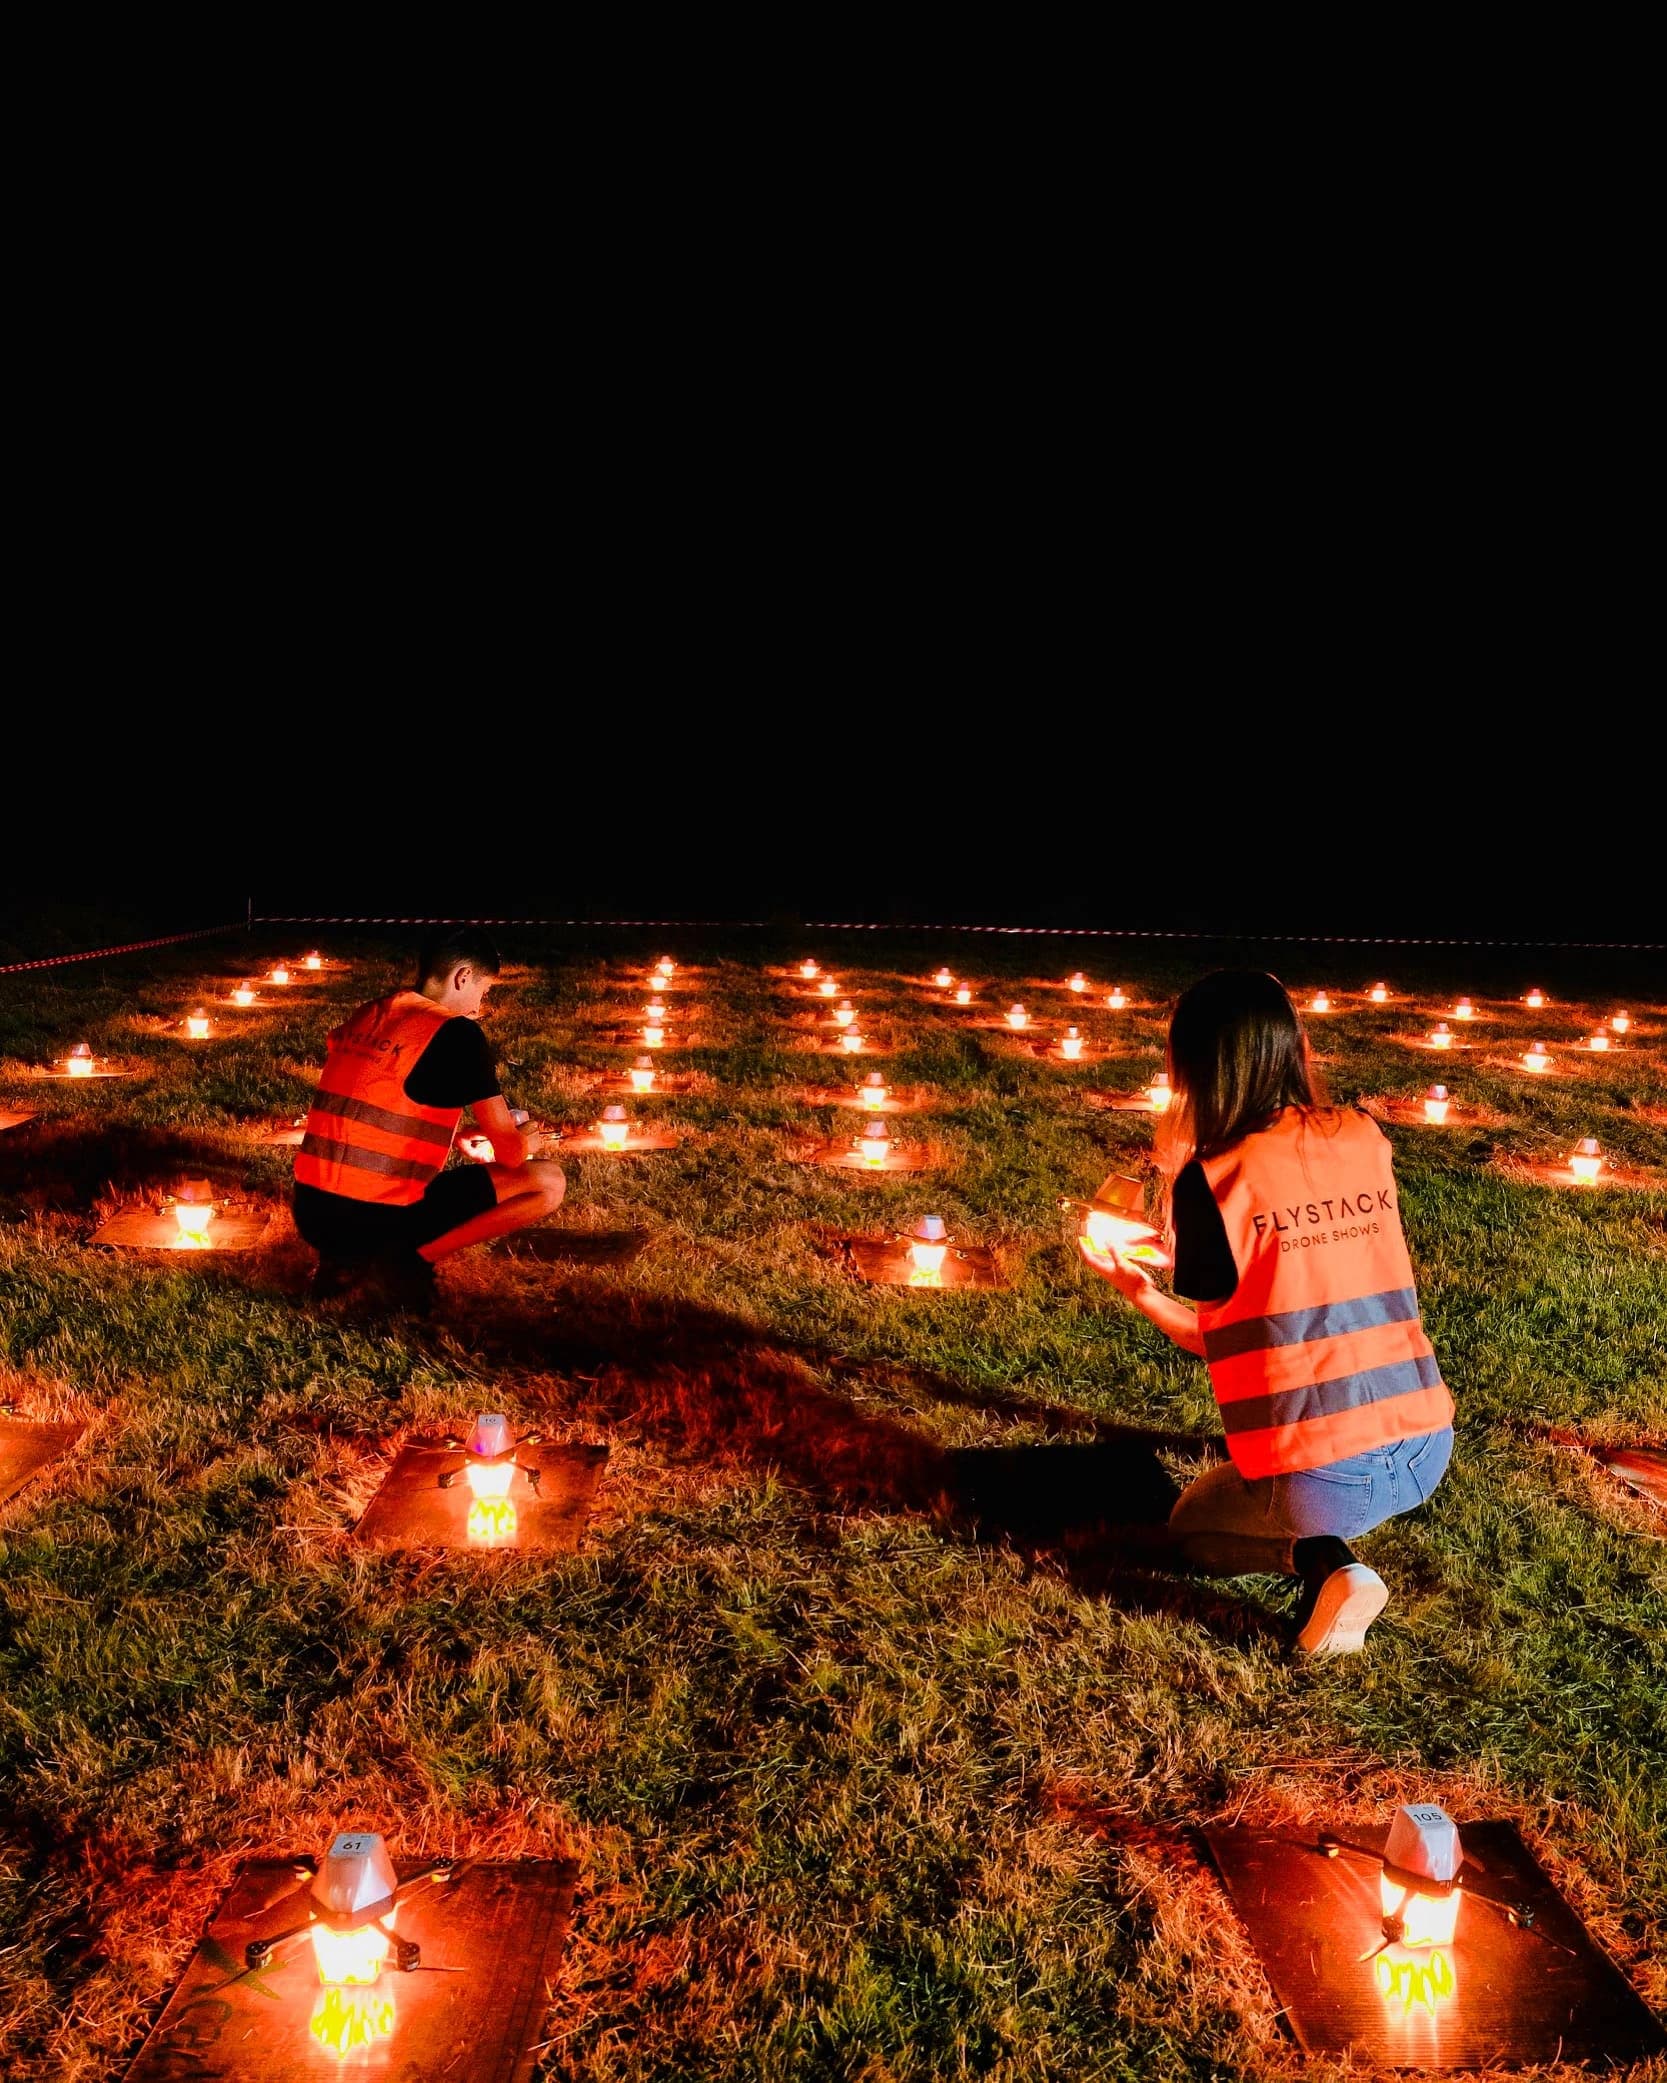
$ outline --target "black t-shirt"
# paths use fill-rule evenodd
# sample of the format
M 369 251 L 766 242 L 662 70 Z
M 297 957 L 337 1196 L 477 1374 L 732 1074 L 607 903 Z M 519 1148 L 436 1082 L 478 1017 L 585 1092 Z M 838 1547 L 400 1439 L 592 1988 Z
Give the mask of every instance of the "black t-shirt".
M 405 1081 L 405 1095 L 417 1104 L 439 1108 L 466 1107 L 501 1093 L 493 1054 L 476 1020 L 461 1015 L 447 1018 L 430 1041 Z
M 1238 1285 L 1238 1275 L 1221 1213 L 1199 1160 L 1189 1162 L 1176 1177 L 1171 1203 L 1175 1254 L 1172 1284 L 1178 1294 L 1197 1302 L 1214 1305 L 1229 1299 Z

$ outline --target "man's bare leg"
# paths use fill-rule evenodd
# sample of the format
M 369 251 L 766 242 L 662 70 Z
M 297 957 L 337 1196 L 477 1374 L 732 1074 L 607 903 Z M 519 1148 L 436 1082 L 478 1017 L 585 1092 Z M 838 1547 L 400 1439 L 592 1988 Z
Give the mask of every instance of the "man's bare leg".
M 421 1258 L 432 1264 L 460 1251 L 540 1222 L 558 1210 L 565 1195 L 565 1177 L 559 1165 L 548 1161 L 530 1161 L 518 1167 L 487 1166 L 497 1198 L 496 1205 L 419 1248 Z

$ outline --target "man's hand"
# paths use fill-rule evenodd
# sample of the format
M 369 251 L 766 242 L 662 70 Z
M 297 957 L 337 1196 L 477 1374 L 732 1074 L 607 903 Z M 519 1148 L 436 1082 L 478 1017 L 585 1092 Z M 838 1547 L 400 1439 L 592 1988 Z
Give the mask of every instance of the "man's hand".
M 516 1122 L 512 1110 L 500 1094 L 476 1103 L 472 1110 L 477 1128 L 490 1140 L 493 1150 L 493 1160 L 498 1166 L 513 1169 L 524 1163 L 528 1154 L 527 1139 Z

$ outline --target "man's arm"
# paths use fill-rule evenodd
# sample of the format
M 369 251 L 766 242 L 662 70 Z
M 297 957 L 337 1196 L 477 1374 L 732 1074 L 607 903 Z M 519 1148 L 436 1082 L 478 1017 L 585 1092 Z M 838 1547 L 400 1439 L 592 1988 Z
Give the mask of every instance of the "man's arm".
M 494 1162 L 500 1166 L 515 1168 L 526 1162 L 528 1154 L 528 1141 L 515 1121 L 509 1105 L 500 1093 L 474 1103 L 470 1110 L 477 1127 L 492 1143 Z

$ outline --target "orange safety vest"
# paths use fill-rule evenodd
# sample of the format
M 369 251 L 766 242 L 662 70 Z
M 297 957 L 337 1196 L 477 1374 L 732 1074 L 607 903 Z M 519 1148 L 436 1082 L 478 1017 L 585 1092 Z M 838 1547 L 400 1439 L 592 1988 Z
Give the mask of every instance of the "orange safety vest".
M 433 1036 L 453 1014 L 442 1011 L 416 991 L 406 990 L 358 1009 L 329 1036 L 327 1058 L 294 1166 L 297 1182 L 357 1201 L 400 1206 L 414 1205 L 445 1162 L 463 1109 L 426 1107 L 407 1097 L 404 1083 Z
M 1412 1268 L 1399 1217 L 1389 1144 L 1374 1122 L 1358 1112 L 1318 1113 L 1292 1107 L 1224 1153 L 1202 1161 L 1240 1277 L 1230 1300 L 1197 1309 L 1206 1360 L 1234 1465 L 1250 1479 L 1317 1468 L 1451 1424 L 1454 1407 L 1420 1320 Z

